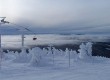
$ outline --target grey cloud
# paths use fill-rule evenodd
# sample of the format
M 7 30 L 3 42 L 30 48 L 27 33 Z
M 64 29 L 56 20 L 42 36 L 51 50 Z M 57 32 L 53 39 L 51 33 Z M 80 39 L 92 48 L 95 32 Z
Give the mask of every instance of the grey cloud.
M 109 28 L 110 20 L 110 0 L 19 0 L 15 0 L 18 2 L 17 5 L 18 8 L 17 9 L 18 15 L 17 13 L 11 17 L 13 17 L 16 18 L 16 22 L 13 20 L 11 21 L 22 25 L 29 25 L 31 29 L 36 30 L 36 32 L 42 33 L 49 32 L 56 32 L 56 33 L 61 31 L 62 32 L 71 32 L 69 33 L 76 32 L 85 32 L 86 29 L 88 33 L 91 32 L 99 32 L 99 29 L 101 33 L 106 32 L 104 33 L 108 32 L 109 34 L 110 26 Z M 7 19 L 10 20 L 11 18 Z M 103 28 L 103 29 L 101 28 L 102 26 Z M 106 28 L 106 29 L 104 28 L 105 26 Z M 12 1 L 14 0 L 10 0 Z M 17 14 L 17 17 L 16 16 Z M 22 22 L 24 23 L 21 23 Z

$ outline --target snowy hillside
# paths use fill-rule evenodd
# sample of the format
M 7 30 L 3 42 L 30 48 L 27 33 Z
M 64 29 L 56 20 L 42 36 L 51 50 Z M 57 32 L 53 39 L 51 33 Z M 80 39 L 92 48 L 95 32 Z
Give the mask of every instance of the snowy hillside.
M 1 55 L 0 62 L 1 60 L 0 67 L 1 67 L 0 72 L 0 80 L 110 80 L 110 75 L 109 77 L 110 71 L 110 59 L 102 57 L 93 57 L 92 54 L 92 43 L 89 42 L 85 44 L 81 43 L 80 48 L 78 54 L 76 51 L 70 50 L 67 47 L 65 51 L 64 51 L 56 49 L 53 47 L 48 47 L 48 49 L 45 48 L 41 49 L 37 47 L 32 49 L 28 49 L 29 53 L 28 54 L 25 49 L 24 47 L 20 53 L 11 51 L 6 51 L 9 53 L 4 53 L 4 51 Z

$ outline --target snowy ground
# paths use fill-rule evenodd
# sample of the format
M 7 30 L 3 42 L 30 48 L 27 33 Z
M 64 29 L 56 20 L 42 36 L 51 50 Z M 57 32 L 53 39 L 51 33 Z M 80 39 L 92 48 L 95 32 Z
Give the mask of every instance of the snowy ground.
M 6 54 L 8 55 L 8 58 L 7 59 L 2 61 L 2 67 L 0 71 L 0 80 L 110 80 L 110 59 L 99 57 L 92 57 L 86 61 L 84 60 L 80 60 L 80 59 L 76 61 L 73 61 L 73 59 L 71 59 L 71 63 L 69 68 L 68 62 L 68 58 L 63 56 L 55 56 L 54 60 L 55 60 L 53 65 L 53 62 L 51 57 L 47 57 L 51 59 L 50 60 L 51 65 L 44 66 L 40 67 L 35 67 L 29 66 L 29 63 L 17 63 L 13 62 L 14 56 L 10 54 Z

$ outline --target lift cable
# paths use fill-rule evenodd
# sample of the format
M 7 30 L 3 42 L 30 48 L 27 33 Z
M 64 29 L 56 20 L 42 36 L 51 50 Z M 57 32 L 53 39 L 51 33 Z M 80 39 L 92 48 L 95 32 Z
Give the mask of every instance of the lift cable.
M 23 26 L 13 23 L 6 21 L 5 20 L 6 17 L 0 17 L 1 18 L 2 18 L 1 22 L 5 24 L 6 23 L 8 23 L 9 25 L 9 23 L 16 26 L 23 28 L 28 31 L 34 34 L 35 36 L 36 34 L 36 33 L 29 29 Z M 34 40 L 38 39 L 34 36 L 33 40 Z M 18 28 L 15 29 L 20 30 Z
M 36 33 L 29 29 L 23 26 L 13 23 L 10 22 L 10 24 L 12 24 L 19 27 L 23 28 L 28 31 L 36 35 Z

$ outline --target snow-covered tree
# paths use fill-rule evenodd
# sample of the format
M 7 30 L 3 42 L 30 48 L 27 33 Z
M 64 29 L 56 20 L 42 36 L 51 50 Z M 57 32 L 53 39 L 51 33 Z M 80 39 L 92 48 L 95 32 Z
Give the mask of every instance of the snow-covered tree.
M 65 57 L 69 58 L 67 57 L 69 57 L 69 52 L 70 52 L 68 48 L 66 48 L 65 53 Z
M 17 52 L 17 50 L 14 54 L 14 56 L 17 58 L 13 61 L 18 62 L 20 58 L 20 53 Z M 9 54 L 12 52 L 8 51 L 8 55 Z
M 44 56 L 46 56 L 48 54 L 48 50 L 44 48 L 43 47 L 42 54 Z
M 52 52 L 52 48 L 50 47 L 48 47 L 48 51 L 47 55 L 49 56 L 53 56 Z
M 16 59 L 13 61 L 18 62 L 19 62 L 23 63 L 28 62 L 28 56 L 26 55 L 28 55 L 25 48 L 22 48 L 21 51 L 21 53 L 17 53 L 16 55 Z
M 83 43 L 80 45 L 80 49 L 78 50 L 79 52 L 79 58 L 82 59 L 86 58 L 88 56 L 87 53 L 86 45 Z
M 87 43 L 86 44 L 87 54 L 90 56 L 92 56 L 92 44 L 93 43 L 89 42 Z
M 78 50 L 79 52 L 79 58 L 83 59 L 88 57 L 89 55 L 89 57 L 92 56 L 92 44 L 93 43 L 89 42 L 85 44 L 83 42 L 80 46 L 80 49 Z
M 32 57 L 30 63 L 31 66 L 38 66 L 36 65 L 40 64 L 41 56 L 41 49 L 36 47 L 37 48 L 33 48 L 31 52 L 32 53 Z
M 78 57 L 78 53 L 75 51 L 71 50 L 70 53 L 70 58 L 74 60 L 75 61 L 77 61 Z
M 53 54 L 56 56 L 59 56 L 60 55 L 59 50 L 54 47 L 52 47 Z
M 20 55 L 21 53 L 21 57 L 26 58 L 27 57 L 27 53 L 25 48 L 22 48 Z
M 63 53 L 66 53 L 62 50 L 59 50 L 59 54 L 62 56 L 66 55 Z

